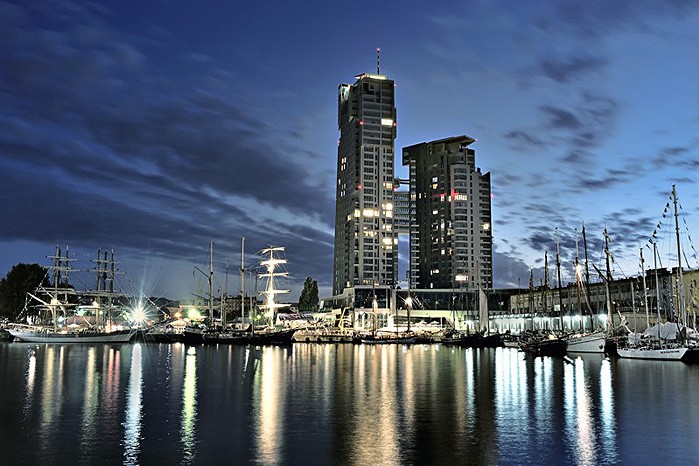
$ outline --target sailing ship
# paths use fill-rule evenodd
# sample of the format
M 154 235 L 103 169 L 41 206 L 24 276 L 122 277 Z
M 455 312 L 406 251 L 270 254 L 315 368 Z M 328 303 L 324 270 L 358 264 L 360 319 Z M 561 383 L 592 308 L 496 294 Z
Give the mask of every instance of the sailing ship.
M 84 293 L 94 299 L 91 309 L 95 315 L 82 319 L 88 326 L 71 328 L 67 323 L 68 309 L 74 306 L 67 302 L 68 295 L 77 293 L 72 289 L 62 285 L 68 282 L 69 274 L 73 269 L 69 266 L 68 247 L 64 256 L 58 245 L 55 256 L 49 257 L 54 263 L 48 268 L 53 275 L 53 288 L 47 289 L 41 286 L 33 293 L 28 293 L 29 300 L 39 303 L 41 308 L 50 312 L 50 320 L 48 325 L 13 324 L 8 330 L 15 340 L 33 343 L 125 343 L 130 341 L 136 333 L 135 329 L 118 329 L 113 320 L 112 311 L 116 297 L 114 290 L 115 264 L 113 250 L 109 261 L 106 249 L 103 256 L 99 250 L 96 261 L 97 287 L 94 292 Z M 63 325 L 59 325 L 59 317 L 62 317 Z
M 277 318 L 278 310 L 288 306 L 288 304 L 278 303 L 276 299 L 277 295 L 290 292 L 289 290 L 276 288 L 276 279 L 288 276 L 288 272 L 281 269 L 288 262 L 283 256 L 285 248 L 281 246 L 271 246 L 259 252 L 263 257 L 259 265 L 266 271 L 258 276 L 267 280 L 264 290 L 259 293 L 264 296 L 264 301 L 260 308 L 265 314 L 267 325 L 262 328 L 255 328 L 254 319 L 247 337 L 249 343 L 259 345 L 275 344 L 280 345 L 291 344 L 297 328 L 280 328 L 275 325 Z
M 580 323 L 581 328 L 579 332 L 566 336 L 567 346 L 567 352 L 592 353 L 604 353 L 606 344 L 607 332 L 603 330 L 594 330 L 594 313 L 590 303 L 588 287 L 589 285 L 589 274 L 587 246 L 584 223 L 582 229 L 583 243 L 585 255 L 585 283 L 583 284 L 582 272 L 579 257 L 579 253 L 577 231 L 576 227 L 576 248 L 575 271 L 577 286 L 577 301 L 581 316 Z M 584 332 L 584 320 L 582 314 L 581 293 L 585 296 L 585 304 L 589 312 L 590 320 L 590 332 Z M 606 245 L 604 250 L 608 252 Z M 605 233 L 605 240 L 608 238 Z
M 616 349 L 619 357 L 629 359 L 638 359 L 693 362 L 699 360 L 699 349 L 694 342 L 690 343 L 687 338 L 688 330 L 686 326 L 687 319 L 685 303 L 682 262 L 682 255 L 679 230 L 678 213 L 678 203 L 675 184 L 673 185 L 671 197 L 674 209 L 675 235 L 678 263 L 678 278 L 677 305 L 680 311 L 676 322 L 661 324 L 660 319 L 660 313 L 658 308 L 658 323 L 644 332 L 649 338 L 636 338 L 633 334 L 627 341 L 626 345 Z M 668 333 L 661 330 L 667 327 L 675 327 L 676 332 Z M 658 254 L 655 248 L 655 241 L 651 240 L 654 246 L 654 254 Z

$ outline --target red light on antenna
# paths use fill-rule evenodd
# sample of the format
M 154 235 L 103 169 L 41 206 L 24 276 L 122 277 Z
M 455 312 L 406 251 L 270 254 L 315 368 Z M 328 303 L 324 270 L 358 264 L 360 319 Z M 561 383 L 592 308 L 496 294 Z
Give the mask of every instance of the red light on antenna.
M 365 124 L 364 123 L 362 119 L 359 123 L 361 125 Z
M 358 185 L 357 188 L 358 190 L 362 190 L 362 185 Z

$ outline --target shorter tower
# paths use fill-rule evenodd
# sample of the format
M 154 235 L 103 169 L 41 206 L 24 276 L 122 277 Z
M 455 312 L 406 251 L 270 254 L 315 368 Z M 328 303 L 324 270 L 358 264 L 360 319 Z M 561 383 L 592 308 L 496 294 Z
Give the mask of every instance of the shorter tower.
M 458 136 L 419 144 L 403 148 L 402 165 L 409 165 L 410 178 L 411 223 L 410 228 L 410 288 L 462 288 L 467 289 L 492 288 L 492 242 L 490 173 L 483 174 L 475 165 L 475 151 L 468 146 L 476 140 L 467 136 Z

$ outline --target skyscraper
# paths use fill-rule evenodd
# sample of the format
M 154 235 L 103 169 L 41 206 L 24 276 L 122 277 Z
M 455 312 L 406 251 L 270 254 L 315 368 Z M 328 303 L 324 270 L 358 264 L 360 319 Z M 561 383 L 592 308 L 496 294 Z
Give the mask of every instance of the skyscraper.
M 344 288 L 356 285 L 393 285 L 396 281 L 398 252 L 396 235 L 393 226 L 394 202 L 394 142 L 396 135 L 396 112 L 394 100 L 394 82 L 383 75 L 378 74 L 357 75 L 355 84 L 340 84 L 338 99 L 338 125 L 340 133 L 338 148 L 333 289 L 334 294 L 340 294 Z
M 475 140 L 467 136 L 458 136 L 426 143 L 418 144 L 403 148 L 402 165 L 409 165 L 410 177 L 411 211 L 415 211 L 410 226 L 410 287 L 415 288 L 454 288 L 477 289 L 479 285 L 485 288 L 492 288 L 492 253 L 490 173 L 483 174 L 475 165 L 475 151 L 469 147 Z

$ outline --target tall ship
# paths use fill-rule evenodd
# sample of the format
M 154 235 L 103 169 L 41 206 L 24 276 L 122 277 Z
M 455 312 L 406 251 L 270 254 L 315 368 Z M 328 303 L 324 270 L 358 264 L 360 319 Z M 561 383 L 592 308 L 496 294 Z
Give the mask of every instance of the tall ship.
M 285 248 L 280 246 L 271 246 L 259 252 L 263 257 L 259 265 L 265 271 L 258 276 L 266 280 L 265 289 L 260 292 L 263 297 L 263 304 L 259 307 L 265 316 L 266 325 L 261 328 L 254 326 L 254 318 L 250 329 L 249 340 L 252 344 L 290 344 L 297 329 L 291 328 L 280 328 L 276 325 L 278 310 L 289 305 L 277 302 L 277 296 L 289 292 L 289 290 L 277 288 L 277 279 L 288 276 L 288 272 L 284 271 L 283 267 L 287 262 L 284 256 Z
M 65 255 L 57 245 L 55 255 L 49 258 L 53 260 L 48 272 L 52 275 L 52 287 L 46 287 L 41 285 L 33 292 L 28 293 L 25 314 L 29 315 L 29 309 L 36 311 L 30 324 L 13 324 L 6 330 L 18 341 L 37 343 L 127 343 L 135 336 L 135 330 L 119 325 L 115 316 L 118 305 L 117 295 L 114 291 L 114 278 L 116 274 L 113 250 L 109 259 L 106 249 L 103 254 L 98 250 L 95 270 L 97 277 L 97 285 L 95 290 L 81 293 L 69 285 L 69 275 L 72 270 L 67 246 Z M 81 303 L 86 299 L 90 299 L 92 304 L 86 305 Z

